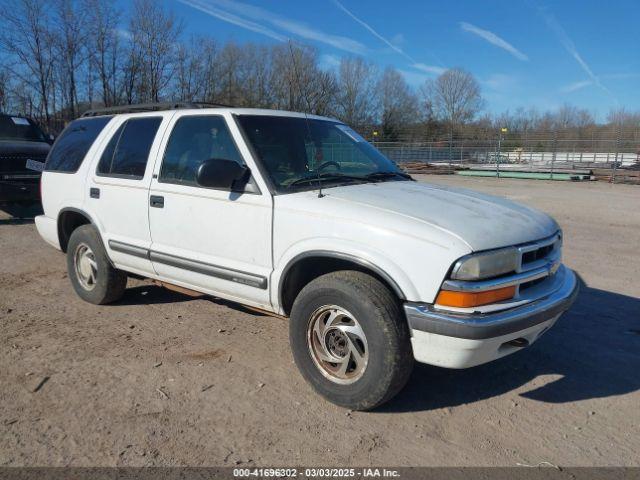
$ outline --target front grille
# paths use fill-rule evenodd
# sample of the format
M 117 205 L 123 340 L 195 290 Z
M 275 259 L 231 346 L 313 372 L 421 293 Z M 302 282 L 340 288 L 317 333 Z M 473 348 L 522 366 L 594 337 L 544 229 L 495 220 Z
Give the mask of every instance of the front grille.
M 560 232 L 551 237 L 535 242 L 517 247 L 520 254 L 520 265 L 517 272 L 524 272 L 535 269 L 547 264 L 559 261 L 561 254 L 561 250 L 562 238 Z
M 26 161 L 30 159 L 35 161 L 44 163 L 46 159 L 46 155 L 38 154 L 40 155 L 24 154 L 12 154 L 10 155 L 0 155 L 0 173 L 18 173 L 27 172 L 32 174 L 37 172 L 26 168 Z
M 522 255 L 522 261 L 523 265 L 537 260 L 544 259 L 547 255 L 553 251 L 555 245 L 548 245 L 533 251 L 527 252 Z

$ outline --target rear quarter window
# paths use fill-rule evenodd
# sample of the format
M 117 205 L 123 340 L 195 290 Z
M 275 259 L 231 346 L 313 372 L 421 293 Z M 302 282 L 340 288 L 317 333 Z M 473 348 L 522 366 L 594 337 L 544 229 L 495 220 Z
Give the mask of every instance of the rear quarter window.
M 80 167 L 88 151 L 95 140 L 112 118 L 111 116 L 102 116 L 98 117 L 78 119 L 70 123 L 58 138 L 48 156 L 46 162 L 45 171 L 69 173 L 75 173 Z

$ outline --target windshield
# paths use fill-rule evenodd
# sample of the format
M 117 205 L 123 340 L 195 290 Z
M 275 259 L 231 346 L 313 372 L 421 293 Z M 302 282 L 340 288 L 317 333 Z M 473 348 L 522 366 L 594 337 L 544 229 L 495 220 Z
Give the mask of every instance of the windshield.
M 0 140 L 34 141 L 44 142 L 45 138 L 43 133 L 37 125 L 29 119 L 22 117 L 0 115 Z
M 395 164 L 383 155 L 348 126 L 332 121 L 294 117 L 250 115 L 239 115 L 238 119 L 251 145 L 279 193 L 284 193 L 318 187 L 318 177 L 323 187 L 359 182 L 391 180 L 406 180 L 406 175 L 401 172 Z

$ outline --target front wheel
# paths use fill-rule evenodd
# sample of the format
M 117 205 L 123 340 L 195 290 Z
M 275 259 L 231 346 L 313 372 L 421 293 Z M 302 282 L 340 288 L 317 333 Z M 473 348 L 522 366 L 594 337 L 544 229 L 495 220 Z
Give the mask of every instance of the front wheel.
M 296 299 L 292 308 L 290 326 L 290 342 L 295 362 L 304 377 L 318 393 L 333 403 L 356 410 L 366 410 L 374 408 L 392 398 L 406 383 L 412 370 L 413 360 L 408 327 L 397 298 L 377 279 L 364 273 L 355 271 L 337 271 L 317 278 L 304 287 Z

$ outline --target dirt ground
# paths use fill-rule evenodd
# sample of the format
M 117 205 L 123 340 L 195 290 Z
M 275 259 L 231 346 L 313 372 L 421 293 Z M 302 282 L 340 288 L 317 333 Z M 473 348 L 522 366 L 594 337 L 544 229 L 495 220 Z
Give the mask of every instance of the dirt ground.
M 0 466 L 140 466 L 144 465 L 243 466 L 356 466 L 379 465 L 482 466 L 550 463 L 563 466 L 640 465 L 640 187 L 597 183 L 575 183 L 431 176 L 420 180 L 477 189 L 535 206 L 555 216 L 565 231 L 565 262 L 579 273 L 585 283 L 575 307 L 539 342 L 517 354 L 464 372 L 417 365 L 406 389 L 396 399 L 373 413 L 350 412 L 325 402 L 307 386 L 295 368 L 288 346 L 286 322 L 213 299 L 194 299 L 138 281 L 130 281 L 126 296 L 117 305 L 98 307 L 82 302 L 73 292 L 66 275 L 65 257 L 41 241 L 31 220 L 15 220 L 0 212 Z

